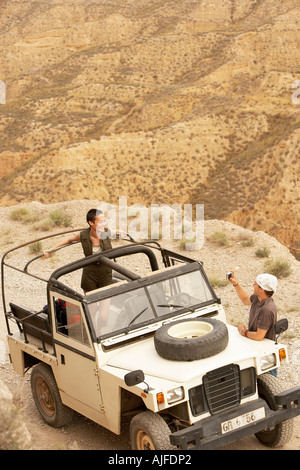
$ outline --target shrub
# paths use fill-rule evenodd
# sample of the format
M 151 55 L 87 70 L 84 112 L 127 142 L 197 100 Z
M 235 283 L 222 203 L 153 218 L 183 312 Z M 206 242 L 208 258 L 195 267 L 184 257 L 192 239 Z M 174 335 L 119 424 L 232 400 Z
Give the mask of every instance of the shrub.
M 37 241 L 30 245 L 29 246 L 29 252 L 32 254 L 37 254 L 42 253 L 42 243 L 39 241 Z
M 255 251 L 255 255 L 259 258 L 261 258 L 268 257 L 270 254 L 270 250 L 266 247 L 262 247 L 264 248 L 259 248 Z
M 251 237 L 246 237 L 241 240 L 241 243 L 244 248 L 245 247 L 253 246 L 254 244 L 254 239 Z
M 265 268 L 266 272 L 267 272 L 274 275 L 279 278 L 286 277 L 290 275 L 292 271 L 289 263 L 288 262 L 281 259 L 270 259 L 272 260 L 267 260 L 265 264 Z
M 70 226 L 71 222 L 71 217 L 66 216 L 62 210 L 60 209 L 55 209 L 48 214 L 48 217 L 41 220 L 34 225 L 35 230 L 50 231 L 53 227 L 62 226 L 66 227 Z
M 36 230 L 47 231 L 51 230 L 52 227 L 53 229 L 53 223 L 50 219 L 46 218 L 45 218 L 34 224 L 33 228 Z
M 209 275 L 209 280 L 213 288 L 218 287 L 224 287 L 228 285 L 228 281 L 225 279 L 221 279 L 214 275 L 210 276 Z
M 53 223 L 54 226 L 62 226 L 67 227 L 69 226 L 71 222 L 71 218 L 65 215 L 63 211 L 60 209 L 56 209 L 49 213 L 49 218 Z
M 17 208 L 12 210 L 10 214 L 10 219 L 14 221 L 20 221 L 24 219 L 25 216 L 26 218 L 29 212 L 28 209 L 24 208 L 20 207 L 22 208 Z
M 10 214 L 10 219 L 14 221 L 22 222 L 27 223 L 35 222 L 38 218 L 38 214 L 31 214 L 29 210 L 27 208 L 23 207 L 18 207 L 14 209 L 13 209 Z
M 219 232 L 214 232 L 210 238 L 213 242 L 221 246 L 228 246 L 229 244 L 226 234 L 223 232 L 221 232 L 217 231 Z
M 192 238 L 194 239 L 189 239 L 184 237 L 179 241 L 179 248 L 182 250 L 188 250 L 189 245 L 191 244 L 195 244 L 196 240 L 196 237 Z

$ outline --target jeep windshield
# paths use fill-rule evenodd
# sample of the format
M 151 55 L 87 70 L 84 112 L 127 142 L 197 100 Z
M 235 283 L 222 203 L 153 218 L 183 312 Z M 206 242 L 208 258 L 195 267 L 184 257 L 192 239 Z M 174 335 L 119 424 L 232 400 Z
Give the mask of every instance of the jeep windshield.
M 196 262 L 189 265 L 174 268 L 140 279 L 108 289 L 105 298 L 105 290 L 98 297 L 96 293 L 86 297 L 89 316 L 96 336 L 99 340 L 121 334 L 126 334 L 133 330 L 149 325 L 154 324 L 163 319 L 188 312 L 193 312 L 202 307 L 216 302 L 217 298 L 208 281 L 200 264 Z

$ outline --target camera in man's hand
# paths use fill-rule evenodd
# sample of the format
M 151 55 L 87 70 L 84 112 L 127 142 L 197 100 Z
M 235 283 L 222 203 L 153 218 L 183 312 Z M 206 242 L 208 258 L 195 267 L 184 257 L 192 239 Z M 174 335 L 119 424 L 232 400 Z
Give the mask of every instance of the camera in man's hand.
M 233 272 L 230 272 L 226 273 L 226 279 L 229 279 L 233 277 Z

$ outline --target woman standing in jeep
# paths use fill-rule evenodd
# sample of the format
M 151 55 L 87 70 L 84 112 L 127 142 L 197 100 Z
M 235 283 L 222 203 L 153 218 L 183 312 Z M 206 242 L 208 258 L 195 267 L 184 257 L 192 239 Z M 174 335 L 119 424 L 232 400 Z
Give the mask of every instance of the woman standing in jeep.
M 92 209 L 87 212 L 86 218 L 89 228 L 81 232 L 74 236 L 66 238 L 49 250 L 44 250 L 44 256 L 49 258 L 50 254 L 49 252 L 59 247 L 74 242 L 81 242 L 83 250 L 85 256 L 89 256 L 95 253 L 108 250 L 112 248 L 111 239 L 115 234 L 126 236 L 126 234 L 120 230 L 116 230 L 114 234 L 106 228 L 106 221 L 103 212 L 97 209 Z M 105 286 L 111 284 L 112 280 L 112 269 L 102 264 L 97 265 L 91 265 L 83 268 L 81 283 L 81 287 L 85 293 Z

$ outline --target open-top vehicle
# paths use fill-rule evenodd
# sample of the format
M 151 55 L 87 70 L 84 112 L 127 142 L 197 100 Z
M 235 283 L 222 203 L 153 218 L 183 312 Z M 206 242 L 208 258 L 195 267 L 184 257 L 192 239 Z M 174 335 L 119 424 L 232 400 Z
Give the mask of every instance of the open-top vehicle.
M 241 336 L 235 327 L 227 324 L 225 312 L 206 275 L 202 263 L 162 248 L 157 242 L 150 241 L 143 243 L 130 243 L 65 264 L 56 269 L 45 279 L 29 272 L 29 265 L 41 256 L 33 257 L 22 270 L 10 264 L 8 255 L 21 248 L 14 248 L 3 255 L 1 266 L 3 305 L 8 334 L 7 338 L 11 360 L 15 370 L 22 376 L 30 369 L 33 396 L 40 414 L 49 425 L 57 427 L 70 423 L 74 410 L 115 433 L 121 434 L 121 417 L 131 417 L 130 436 L 132 449 L 211 449 L 220 447 L 253 433 L 267 446 L 282 446 L 292 435 L 292 418 L 299 414 L 300 386 L 286 390 L 280 381 L 268 372 L 287 363 L 287 348 L 282 344 L 272 340 L 255 341 Z M 19 304 L 17 285 L 14 292 L 15 298 L 7 303 L 6 288 L 11 279 L 6 274 L 7 269 L 15 269 L 28 278 L 28 287 L 32 277 L 44 280 L 48 303 L 36 311 Z M 112 284 L 84 295 L 64 280 L 68 275 L 81 271 L 83 267 L 95 263 L 103 263 L 113 269 L 114 276 Z M 149 268 L 144 276 L 128 268 L 128 262 L 135 254 L 142 255 Z M 276 326 L 277 335 L 286 328 L 285 320 L 280 320 Z

